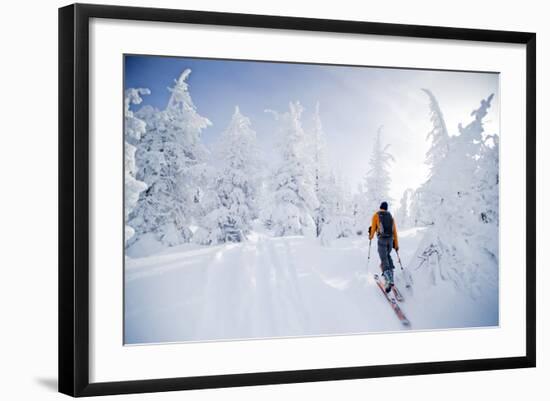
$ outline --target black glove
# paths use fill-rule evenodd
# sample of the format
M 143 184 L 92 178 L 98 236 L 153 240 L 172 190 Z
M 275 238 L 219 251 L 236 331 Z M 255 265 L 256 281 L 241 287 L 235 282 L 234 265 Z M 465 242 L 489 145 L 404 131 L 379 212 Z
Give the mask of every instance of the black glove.
M 368 231 L 370 237 L 371 234 L 371 226 L 369 226 Z

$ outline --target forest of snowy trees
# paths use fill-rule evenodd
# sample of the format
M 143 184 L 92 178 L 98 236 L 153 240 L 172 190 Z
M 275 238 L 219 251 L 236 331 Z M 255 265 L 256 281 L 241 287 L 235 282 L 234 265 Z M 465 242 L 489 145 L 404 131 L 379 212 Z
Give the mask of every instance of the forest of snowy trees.
M 390 203 L 398 228 L 424 227 L 424 235 L 410 265 L 425 272 L 434 285 L 440 280 L 448 280 L 475 296 L 484 280 L 493 280 L 498 276 L 499 172 L 498 135 L 484 133 L 483 120 L 493 100 L 493 94 L 486 97 L 471 113 L 471 120 L 453 130 L 448 129 L 436 96 L 429 89 L 423 89 L 427 99 L 426 118 L 431 119 L 432 129 L 426 134 L 430 147 L 425 160 L 430 169 L 429 177 L 420 187 L 405 190 L 401 199 L 390 199 L 391 178 L 396 161 L 385 138 L 383 125 L 376 132 L 371 155 L 365 159 L 362 183 L 355 189 L 329 162 L 329 153 L 322 122 L 322 104 L 317 103 L 315 110 L 307 110 L 298 102 L 289 102 L 287 110 L 267 110 L 277 131 L 277 165 L 268 167 L 262 160 L 254 127 L 244 110 L 235 105 L 231 120 L 220 130 L 218 143 L 207 147 L 201 139 L 201 132 L 212 123 L 206 116 L 202 116 L 192 100 L 188 79 L 191 73 L 188 68 L 174 81 L 166 107 L 162 109 L 139 105 L 151 91 L 143 88 L 128 88 L 125 92 L 125 238 L 127 254 L 145 256 L 167 247 L 185 244 L 210 245 L 245 242 L 254 231 L 260 229 L 274 237 L 303 236 L 318 238 L 320 246 L 327 246 L 340 237 L 365 236 L 373 214 L 384 199 Z

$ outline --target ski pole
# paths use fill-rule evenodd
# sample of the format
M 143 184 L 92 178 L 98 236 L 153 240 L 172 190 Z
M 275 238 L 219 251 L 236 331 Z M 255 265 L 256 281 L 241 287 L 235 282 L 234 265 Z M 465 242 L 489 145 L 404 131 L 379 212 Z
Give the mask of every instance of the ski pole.
M 411 276 L 409 271 L 404 269 L 400 258 L 399 252 L 396 249 L 396 252 L 398 259 L 399 264 L 403 273 L 405 277 L 406 285 L 407 288 L 411 288 L 412 284 L 412 276 Z
M 371 240 L 369 240 L 368 256 L 367 267 L 367 275 L 369 272 L 370 259 L 371 247 Z
M 401 270 L 404 270 L 403 265 L 402 265 L 398 250 L 396 250 L 396 252 L 398 259 L 399 265 L 400 263 Z

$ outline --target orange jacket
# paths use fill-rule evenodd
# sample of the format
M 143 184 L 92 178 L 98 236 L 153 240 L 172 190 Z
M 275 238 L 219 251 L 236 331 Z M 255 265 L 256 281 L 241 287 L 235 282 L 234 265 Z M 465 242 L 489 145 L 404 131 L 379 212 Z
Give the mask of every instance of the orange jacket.
M 378 212 L 383 210 L 381 209 L 375 213 L 372 218 L 371 226 L 371 230 L 369 236 L 369 240 L 372 240 L 375 234 L 378 232 L 380 223 L 379 220 Z M 395 250 L 399 249 L 398 236 L 395 221 L 395 219 L 393 219 L 393 246 Z

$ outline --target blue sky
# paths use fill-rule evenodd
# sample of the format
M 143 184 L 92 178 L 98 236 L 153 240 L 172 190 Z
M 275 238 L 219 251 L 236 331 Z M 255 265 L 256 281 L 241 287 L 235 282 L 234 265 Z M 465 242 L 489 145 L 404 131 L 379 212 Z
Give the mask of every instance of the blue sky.
M 179 57 L 125 56 L 125 87 L 143 87 L 151 89 L 151 95 L 145 96 L 143 103 L 163 109 L 171 95 L 167 89 L 186 67 L 193 70 L 188 80 L 190 93 L 199 113 L 212 121 L 213 125 L 202 132 L 205 144 L 213 144 L 228 124 L 236 105 L 250 118 L 261 148 L 265 153 L 266 160 L 273 161 L 273 148 L 277 140 L 276 124 L 272 115 L 265 113 L 265 108 L 283 112 L 287 110 L 289 101 L 299 101 L 305 108 L 303 124 L 306 129 L 311 126 L 311 120 L 316 102 L 320 103 L 321 117 L 326 137 L 331 165 L 350 183 L 353 191 L 367 171 L 374 136 L 379 126 L 383 125 L 383 142 L 391 144 L 390 151 L 396 159 L 392 169 L 392 184 L 391 195 L 396 202 L 407 187 L 415 188 L 425 180 L 428 169 L 424 162 L 429 143 L 425 139 L 430 127 L 428 100 L 420 88 L 428 88 L 436 95 L 445 116 L 450 134 L 456 133 L 459 121 L 466 125 L 470 120 L 469 113 L 479 105 L 481 99 L 495 92 L 495 100 L 486 121 L 486 132 L 499 134 L 499 75 L 492 73 L 458 72 L 284 63 L 198 59 Z

